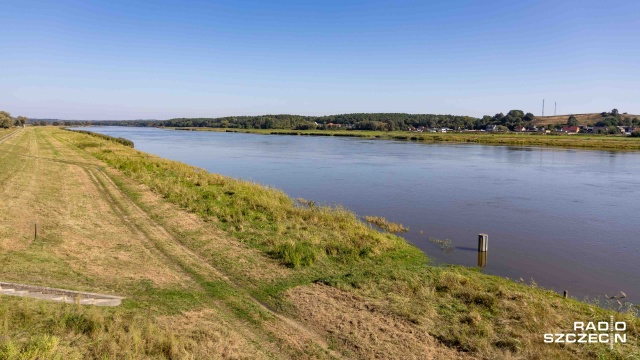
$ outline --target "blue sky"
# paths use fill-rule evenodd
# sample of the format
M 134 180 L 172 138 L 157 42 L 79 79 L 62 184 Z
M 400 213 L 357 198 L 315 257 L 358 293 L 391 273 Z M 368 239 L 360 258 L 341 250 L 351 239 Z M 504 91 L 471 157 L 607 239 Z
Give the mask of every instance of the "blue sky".
M 553 114 L 553 102 L 558 101 L 558 114 L 597 112 L 618 108 L 622 112 L 640 114 L 640 2 L 636 1 L 393 1 L 119 1 L 61 1 L 0 0 L 3 27 L 0 33 L 0 108 L 16 115 L 70 119 L 123 119 L 189 117 L 289 113 L 312 115 L 363 112 L 441 113 L 479 116 L 516 109 L 540 115 L 542 98 L 546 98 L 546 114 Z

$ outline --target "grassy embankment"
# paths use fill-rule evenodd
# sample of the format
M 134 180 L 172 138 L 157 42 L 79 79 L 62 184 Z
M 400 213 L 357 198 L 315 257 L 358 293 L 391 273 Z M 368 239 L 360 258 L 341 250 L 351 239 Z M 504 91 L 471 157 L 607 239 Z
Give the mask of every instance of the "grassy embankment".
M 0 204 L 0 276 L 3 280 L 123 295 L 128 298 L 120 308 L 93 308 L 4 297 L 0 310 L 0 358 L 7 354 L 30 353 L 34 357 L 126 357 L 235 357 L 320 358 L 324 357 L 455 358 L 622 358 L 639 355 L 637 346 L 616 345 L 612 351 L 605 345 L 560 346 L 541 343 L 543 333 L 570 331 L 573 321 L 607 321 L 610 315 L 628 322 L 628 336 L 635 343 L 640 331 L 640 321 L 631 313 L 615 313 L 570 299 L 563 299 L 558 294 L 461 267 L 433 267 L 419 250 L 392 234 L 378 232 L 344 209 L 314 206 L 312 202 L 296 202 L 277 190 L 220 176 L 180 163 L 162 159 L 101 138 L 50 128 L 28 129 L 0 144 L 0 182 L 3 200 Z M 32 238 L 33 221 L 43 229 L 37 240 Z
M 279 135 L 337 136 L 372 139 L 407 140 L 431 143 L 443 142 L 475 143 L 489 145 L 532 146 L 546 146 L 603 150 L 640 150 L 640 138 L 635 138 L 620 136 L 586 135 L 545 135 L 524 133 L 520 134 L 514 133 L 484 133 L 480 132 L 468 133 L 416 133 L 404 131 L 388 131 L 330 130 L 312 130 L 258 129 L 219 129 L 197 128 L 176 128 L 180 130 L 232 132 Z

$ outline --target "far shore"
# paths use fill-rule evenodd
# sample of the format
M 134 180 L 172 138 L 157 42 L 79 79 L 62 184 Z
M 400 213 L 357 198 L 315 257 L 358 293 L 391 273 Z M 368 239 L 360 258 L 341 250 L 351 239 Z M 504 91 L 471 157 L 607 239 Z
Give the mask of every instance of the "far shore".
M 249 129 L 227 128 L 203 128 L 199 127 L 179 128 L 170 127 L 165 129 L 196 131 L 231 132 L 269 135 L 330 136 L 357 137 L 371 139 L 402 140 L 426 142 L 432 143 L 443 142 L 474 143 L 492 145 L 542 146 L 601 150 L 634 151 L 640 150 L 640 138 L 625 136 L 613 136 L 586 134 L 551 134 L 525 133 L 456 132 L 438 133 L 421 133 L 405 131 L 379 131 L 357 130 L 301 130 L 279 129 Z

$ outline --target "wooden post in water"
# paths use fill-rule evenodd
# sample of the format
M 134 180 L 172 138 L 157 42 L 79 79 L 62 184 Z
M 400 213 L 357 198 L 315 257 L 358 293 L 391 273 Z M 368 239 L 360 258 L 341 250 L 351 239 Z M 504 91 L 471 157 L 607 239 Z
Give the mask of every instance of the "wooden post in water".
M 564 298 L 568 298 L 568 292 L 569 291 L 565 290 L 563 296 Z
M 480 233 L 478 239 L 478 251 L 481 252 L 487 252 L 488 250 L 488 235 L 483 233 Z

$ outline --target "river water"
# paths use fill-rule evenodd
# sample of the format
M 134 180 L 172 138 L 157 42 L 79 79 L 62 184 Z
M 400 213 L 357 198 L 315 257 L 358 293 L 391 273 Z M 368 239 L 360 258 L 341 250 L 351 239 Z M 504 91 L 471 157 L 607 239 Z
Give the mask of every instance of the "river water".
M 286 136 L 165 130 L 152 128 L 92 127 L 91 131 L 132 140 L 137 149 L 204 168 L 212 172 L 253 181 L 282 189 L 289 195 L 328 204 L 339 203 L 360 215 L 381 216 L 409 227 L 410 231 L 401 235 L 421 249 L 435 262 L 476 266 L 481 265 L 484 272 L 516 279 L 533 280 L 540 286 L 558 291 L 568 290 L 570 295 L 580 299 L 616 295 L 623 290 L 629 302 L 640 303 L 640 153 L 445 143 L 436 144 L 337 137 Z M 478 233 L 489 234 L 489 250 L 485 260 L 477 255 Z M 451 246 L 443 248 L 431 239 L 451 240 Z

